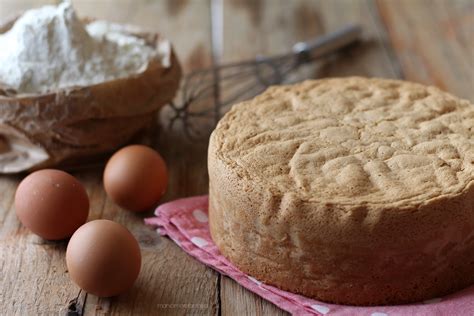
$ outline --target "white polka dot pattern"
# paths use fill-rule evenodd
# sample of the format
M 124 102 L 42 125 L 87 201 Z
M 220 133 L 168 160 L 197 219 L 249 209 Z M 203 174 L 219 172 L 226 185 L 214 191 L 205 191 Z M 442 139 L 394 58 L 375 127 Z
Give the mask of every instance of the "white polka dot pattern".
M 200 209 L 195 209 L 192 214 L 193 214 L 193 217 L 199 222 L 204 223 L 208 222 L 208 216 Z
M 207 245 L 208 243 L 205 239 L 198 237 L 192 237 L 191 240 L 192 243 L 199 247 L 203 247 Z
M 256 284 L 260 286 L 262 283 L 263 282 L 258 281 L 258 280 L 250 276 L 248 276 L 248 279 L 255 283 Z
M 311 308 L 320 313 L 324 315 L 327 315 L 325 314 L 329 313 L 330 309 L 326 306 L 314 304 L 315 305 L 311 305 Z
M 180 247 L 182 246 L 180 242 L 177 240 L 170 237 L 175 244 Z

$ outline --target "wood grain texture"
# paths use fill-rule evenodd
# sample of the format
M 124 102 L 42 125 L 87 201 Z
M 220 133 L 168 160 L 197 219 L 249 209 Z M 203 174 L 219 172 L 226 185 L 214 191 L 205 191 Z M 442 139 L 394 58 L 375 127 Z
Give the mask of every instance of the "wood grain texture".
M 222 60 L 228 62 L 254 58 L 258 55 L 265 55 L 288 52 L 296 42 L 310 39 L 324 33 L 334 31 L 348 24 L 354 23 L 363 25 L 364 31 L 364 43 L 325 62 L 310 66 L 296 74 L 298 79 L 355 75 L 400 78 L 400 72 L 397 60 L 388 40 L 388 36 L 378 16 L 376 7 L 372 1 L 362 1 L 342 0 L 338 1 L 272 0 L 260 1 L 258 6 L 247 1 L 233 0 L 224 4 L 224 46 Z M 274 315 L 287 313 L 273 310 L 273 306 L 236 284 L 233 280 L 223 277 L 221 281 L 221 305 L 222 312 L 228 315 Z
M 73 4 L 80 15 L 109 20 L 114 22 L 131 24 L 140 26 L 147 30 L 159 32 L 172 41 L 173 45 L 185 71 L 202 67 L 209 66 L 211 61 L 210 48 L 210 15 L 209 10 L 210 0 L 168 0 L 164 1 L 138 0 L 103 0 L 99 1 L 83 0 L 72 0 Z
M 219 56 L 223 62 L 254 58 L 258 54 L 267 55 L 284 53 L 290 50 L 293 44 L 333 30 L 352 22 L 362 24 L 364 28 L 364 40 L 362 44 L 327 61 L 310 66 L 297 73 L 296 78 L 359 75 L 407 79 L 437 85 L 449 91 L 472 100 L 474 96 L 473 14 L 474 6 L 471 0 L 398 1 L 382 0 L 256 0 L 224 0 L 223 56 Z M 226 277 L 222 277 L 184 253 L 170 239 L 159 237 L 153 230 L 143 226 L 143 218 L 152 213 L 138 214 L 128 213 L 115 206 L 105 195 L 101 181 L 102 167 L 73 173 L 86 187 L 92 204 L 89 220 L 101 218 L 112 219 L 127 226 L 138 239 L 142 250 L 143 260 L 142 271 L 136 284 L 128 293 L 113 299 L 102 299 L 83 293 L 69 281 L 64 260 L 65 242 L 54 243 L 46 242 L 28 232 L 17 220 L 12 205 L 16 187 L 24 175 L 0 177 L 0 315 L 63 314 L 74 306 L 77 315 L 215 315 L 283 315 L 287 314 Z M 161 33 L 172 41 L 186 71 L 211 65 L 211 39 L 210 0 L 72 0 L 80 15 L 106 19 L 122 23 L 135 24 Z M 162 153 L 168 164 L 170 176 L 169 189 L 162 202 L 182 197 L 207 193 L 206 144 L 191 142 L 183 138 L 180 131 L 169 131 L 162 128 L 148 132 L 147 142 Z M 50 0 L 0 0 L 0 19 L 14 13 L 44 4 L 59 2 Z M 77 298 L 77 305 L 70 305 Z
M 55 243 L 44 242 L 22 227 L 16 218 L 12 204 L 16 187 L 24 175 L 14 176 L 0 176 L 0 265 L 2 272 L 0 279 L 0 314 L 10 315 L 55 314 L 65 314 L 71 301 L 79 295 L 79 299 L 74 307 L 79 314 L 94 315 L 157 315 L 215 315 L 218 309 L 217 273 L 194 260 L 166 238 L 159 237 L 155 231 L 143 224 L 143 218 L 153 215 L 151 211 L 144 214 L 135 214 L 122 210 L 108 199 L 103 189 L 101 178 L 103 167 L 73 173 L 85 186 L 89 196 L 91 208 L 88 220 L 102 218 L 114 220 L 126 226 L 139 241 L 142 252 L 142 270 L 134 287 L 122 296 L 110 299 L 102 299 L 83 293 L 68 279 L 64 256 L 67 242 Z M 160 32 L 172 41 L 181 58 L 185 71 L 210 65 L 209 1 L 184 1 L 177 7 L 170 1 L 118 1 L 83 1 L 73 1 L 80 16 L 88 16 L 139 25 L 147 29 Z M 187 144 L 180 134 L 155 129 L 148 133 L 146 142 L 159 150 L 167 162 L 170 175 L 168 190 L 162 202 L 181 197 L 207 193 L 206 144 Z M 9 12 L 17 12 L 49 2 L 45 1 L 14 1 L 0 0 L 1 15 L 7 16 Z M 193 36 L 182 36 L 189 30 L 193 31 Z
M 362 25 L 364 29 L 364 44 L 354 50 L 348 52 L 343 60 L 335 62 L 327 75 L 352 75 L 357 74 L 369 76 L 380 76 L 396 78 L 401 75 L 397 62 L 388 42 L 388 37 L 378 16 L 377 9 L 371 0 L 354 1 L 350 0 L 327 1 L 321 0 L 297 0 L 293 1 L 275 0 L 260 1 L 260 20 L 252 21 L 254 6 L 243 5 L 247 1 L 233 0 L 225 3 L 224 18 L 224 48 L 223 61 L 228 62 L 245 59 L 251 59 L 258 55 L 269 55 L 289 52 L 294 44 L 299 41 L 309 40 L 319 35 L 336 30 L 347 25 L 356 23 Z
M 339 58 L 335 58 L 323 64 L 316 76 L 321 77 L 347 76 L 356 75 L 372 77 L 397 78 L 402 78 L 402 75 L 396 54 L 392 47 L 385 29 L 381 21 L 376 7 L 373 1 L 369 0 L 354 1 L 348 0 L 343 0 L 339 1 L 322 1 L 320 10 L 324 12 L 323 16 L 325 29 L 327 32 L 336 29 L 342 25 L 348 23 L 356 23 L 362 25 L 363 29 L 363 39 L 361 44 L 340 54 Z
M 264 300 L 255 294 L 247 290 L 234 281 L 226 277 L 221 276 L 221 309 L 222 315 L 271 315 L 273 316 L 288 315 L 288 313 L 280 309 L 274 305 Z
M 98 217 L 112 219 L 126 225 L 138 239 L 141 245 L 143 258 L 142 271 L 133 289 L 125 295 L 111 299 L 100 299 L 94 296 L 88 296 L 84 310 L 87 315 L 115 314 L 122 315 L 149 315 L 153 314 L 168 315 L 215 315 L 218 309 L 217 301 L 218 297 L 217 292 L 218 274 L 202 265 L 183 252 L 170 240 L 158 236 L 156 232 L 143 225 L 143 219 L 152 213 L 138 215 L 119 210 L 104 194 L 101 182 L 97 180 L 96 173 L 92 172 L 84 182 L 90 187 L 95 180 L 95 186 L 90 195 L 96 199 L 90 205 L 101 205 Z M 150 30 L 158 31 L 171 40 L 186 72 L 198 68 L 210 66 L 210 22 L 208 1 L 180 1 L 178 5 L 172 1 L 131 1 L 121 0 L 119 8 L 115 1 L 100 1 L 72 1 L 80 14 L 125 23 L 135 24 Z M 163 129 L 161 131 L 153 130 L 149 135 L 149 143 L 162 154 L 167 163 L 169 171 L 169 182 L 167 192 L 162 202 L 182 197 L 207 193 L 206 144 L 187 144 L 180 134 Z M 194 36 L 182 36 L 191 29 Z
M 420 0 L 416 1 L 406 0 L 399 1 L 379 0 L 377 4 L 401 63 L 404 77 L 408 80 L 435 85 L 442 89 L 464 98 L 474 101 L 474 2 L 470 0 L 453 1 L 447 0 Z

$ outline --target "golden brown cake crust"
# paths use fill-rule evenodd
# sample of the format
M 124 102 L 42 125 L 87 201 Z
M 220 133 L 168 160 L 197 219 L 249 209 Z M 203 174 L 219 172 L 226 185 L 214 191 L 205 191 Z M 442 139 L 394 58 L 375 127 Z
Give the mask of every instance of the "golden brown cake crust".
M 444 294 L 474 282 L 474 105 L 435 88 L 402 81 L 352 77 L 309 81 L 291 86 L 273 87 L 254 99 L 236 105 L 221 121 L 211 137 L 209 149 L 210 211 L 211 234 L 222 253 L 244 271 L 265 282 L 315 298 L 336 303 L 360 305 L 390 304 L 417 301 Z

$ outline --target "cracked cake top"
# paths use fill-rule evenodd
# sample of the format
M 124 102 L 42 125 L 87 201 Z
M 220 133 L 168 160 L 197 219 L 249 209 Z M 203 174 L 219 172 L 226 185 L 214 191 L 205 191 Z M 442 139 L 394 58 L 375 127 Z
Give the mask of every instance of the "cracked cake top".
M 474 106 L 468 102 L 433 87 L 404 81 L 351 77 L 308 81 L 293 85 L 272 87 L 256 98 L 237 104 L 221 120 L 212 136 L 217 147 L 216 155 L 239 175 L 255 184 L 262 184 L 273 193 L 292 194 L 304 200 L 328 203 L 356 204 L 365 203 L 370 204 L 406 202 L 417 203 L 445 195 L 460 194 L 474 184 Z

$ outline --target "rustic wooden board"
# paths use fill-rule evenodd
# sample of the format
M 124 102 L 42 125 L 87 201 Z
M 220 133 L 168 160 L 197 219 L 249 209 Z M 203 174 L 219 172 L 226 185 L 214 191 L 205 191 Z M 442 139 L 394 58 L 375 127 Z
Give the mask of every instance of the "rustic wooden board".
M 339 0 L 335 1 L 313 0 L 224 0 L 223 13 L 224 21 L 222 55 L 216 57 L 224 62 L 253 58 L 257 55 L 279 54 L 289 51 L 294 43 L 334 30 L 351 22 L 363 24 L 364 30 L 364 43 L 326 62 L 308 67 L 297 74 L 300 78 L 357 75 L 402 78 L 432 84 L 469 99 L 474 100 L 474 44 L 471 39 L 474 26 L 474 6 L 471 0 L 400 1 L 380 0 Z M 0 314 L 12 315 L 47 314 L 63 314 L 69 309 L 76 308 L 77 314 L 98 315 L 118 314 L 130 315 L 147 314 L 182 315 L 186 314 L 261 315 L 287 315 L 283 311 L 241 287 L 229 278 L 220 276 L 187 255 L 168 239 L 160 237 L 153 230 L 143 226 L 143 218 L 152 214 L 132 214 L 119 209 L 105 196 L 101 181 L 102 167 L 73 173 L 85 184 L 91 200 L 90 220 L 100 218 L 112 219 L 126 225 L 139 240 L 143 257 L 142 271 L 136 284 L 128 293 L 114 299 L 102 299 L 83 293 L 69 281 L 64 260 L 65 242 L 55 243 L 45 242 L 30 233 L 18 223 L 12 205 L 15 189 L 23 175 L 0 177 Z M 186 71 L 211 65 L 211 37 L 210 0 L 100 0 L 72 0 L 80 15 L 139 25 L 159 32 L 171 39 Z M 186 141 L 179 132 L 171 132 L 163 129 L 159 132 L 148 133 L 148 142 L 158 149 L 166 159 L 170 173 L 169 189 L 163 201 L 207 192 L 206 144 Z M 44 4 L 59 2 L 50 0 L 0 0 L 0 19 L 13 13 Z M 73 306 L 68 303 L 76 298 L 78 303 Z
M 364 29 L 364 43 L 324 64 L 306 67 L 308 71 L 299 72 L 300 79 L 336 76 L 358 75 L 397 78 L 401 77 L 397 61 L 387 39 L 387 35 L 380 21 L 375 7 L 372 1 L 310 1 L 298 0 L 294 1 L 276 0 L 269 0 L 257 2 L 241 0 L 233 0 L 225 3 L 224 10 L 224 47 L 222 61 L 229 62 L 254 58 L 258 55 L 278 54 L 290 51 L 293 44 L 299 41 L 307 40 L 328 32 L 334 31 L 350 23 L 361 24 Z M 254 294 L 239 286 L 232 280 L 228 278 L 221 278 L 221 298 L 222 312 L 229 315 L 241 315 L 245 313 L 252 315 L 281 315 L 286 313 L 280 312 Z
M 143 219 L 153 212 L 138 215 L 121 210 L 106 197 L 101 180 L 102 168 L 73 173 L 86 186 L 91 202 L 90 220 L 101 218 L 112 219 L 127 226 L 140 242 L 143 259 L 142 270 L 136 284 L 128 293 L 114 299 L 101 299 L 81 292 L 75 308 L 78 312 L 90 315 L 117 314 L 133 315 L 146 314 L 174 315 L 179 314 L 216 314 L 218 309 L 217 274 L 187 255 L 168 239 L 159 237 L 156 232 L 143 224 Z M 79 290 L 68 278 L 64 258 L 66 243 L 45 243 L 20 226 L 12 205 L 15 189 L 23 175 L 11 177 L 0 175 L 0 266 L 2 270 L 0 281 L 0 314 L 12 315 L 53 314 L 66 312 L 69 302 L 78 296 Z M 208 1 L 160 1 L 120 1 L 119 7 L 115 1 L 73 1 L 80 15 L 107 19 L 118 22 L 136 24 L 148 29 L 160 32 L 172 41 L 180 57 L 185 71 L 210 65 L 210 22 Z M 159 150 L 167 162 L 170 173 L 170 183 L 163 201 L 207 192 L 206 144 L 186 144 L 179 134 L 155 131 L 148 135 L 148 141 Z M 52 1 L 14 1 L 0 0 L 0 17 Z M 193 31 L 193 36 L 183 36 L 183 31 Z
M 163 315 L 190 314 L 214 314 L 218 311 L 217 292 L 218 274 L 199 263 L 183 252 L 170 240 L 157 236 L 156 232 L 143 226 L 143 218 L 152 214 L 138 215 L 120 211 L 105 197 L 99 180 L 95 191 L 98 199 L 97 205 L 103 205 L 100 216 L 113 219 L 126 225 L 140 241 L 143 258 L 142 271 L 135 287 L 129 293 L 114 299 L 99 299 L 94 296 L 88 296 L 85 307 L 86 314 L 157 314 Z M 118 11 L 116 1 L 73 1 L 80 14 L 111 20 L 121 23 L 135 24 L 151 30 L 158 31 L 171 40 L 181 61 L 185 72 L 210 65 L 210 22 L 208 1 L 171 1 L 159 1 L 122 1 Z M 164 130 L 160 132 L 155 131 L 150 140 L 166 160 L 170 173 L 168 191 L 162 201 L 172 200 L 181 197 L 207 193 L 206 144 L 190 144 L 179 135 Z M 90 183 L 96 179 L 95 173 L 91 173 L 90 178 L 84 182 Z M 194 36 L 182 36 L 191 29 Z
M 377 4 L 382 17 L 401 63 L 404 77 L 409 80 L 437 86 L 442 89 L 464 98 L 474 101 L 474 2 L 470 0 L 453 1 L 445 0 L 420 0 L 416 1 L 406 0 L 399 1 L 379 0 Z

